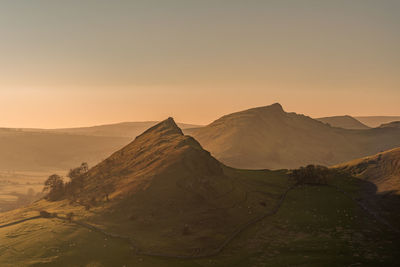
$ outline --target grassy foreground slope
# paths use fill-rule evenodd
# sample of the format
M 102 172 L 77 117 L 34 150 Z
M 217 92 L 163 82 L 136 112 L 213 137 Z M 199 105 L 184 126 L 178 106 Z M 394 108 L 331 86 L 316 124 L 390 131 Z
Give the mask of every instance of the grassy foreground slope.
M 324 186 L 300 186 L 290 191 L 276 214 L 267 217 L 259 222 L 248 227 L 235 238 L 217 255 L 211 257 L 182 259 L 171 257 L 158 257 L 142 255 L 130 242 L 120 238 L 112 238 L 101 233 L 80 226 L 74 223 L 57 219 L 38 219 L 0 229 L 1 242 L 0 247 L 0 266 L 178 266 L 351 266 L 396 266 L 397 262 L 396 254 L 399 245 L 398 236 L 360 207 L 352 198 L 361 198 L 360 190 L 363 186 L 364 181 L 345 176 L 339 176 L 334 179 L 334 185 L 339 186 L 347 192 L 347 196 L 332 187 Z M 261 189 L 266 201 L 270 199 L 269 194 L 275 195 L 277 188 L 281 188 L 285 178 L 282 173 L 245 171 L 240 171 L 235 174 L 240 178 L 249 191 Z M 85 211 L 82 207 L 70 205 L 62 201 L 55 204 L 42 201 L 29 208 L 7 213 L 0 218 L 0 224 L 25 216 L 35 215 L 35 209 L 46 209 L 50 211 L 67 212 L 73 210 L 82 222 L 92 211 Z M 168 245 L 169 239 L 164 240 Z

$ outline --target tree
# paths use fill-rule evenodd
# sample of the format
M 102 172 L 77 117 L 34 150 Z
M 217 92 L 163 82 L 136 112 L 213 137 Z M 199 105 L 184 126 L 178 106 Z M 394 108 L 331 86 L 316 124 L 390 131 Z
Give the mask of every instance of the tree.
M 292 178 L 294 178 L 295 182 L 300 185 L 303 184 L 317 184 L 322 185 L 327 184 L 327 182 L 328 178 L 331 173 L 331 171 L 326 167 L 322 166 L 308 165 L 309 166 L 299 168 L 299 169 L 292 170 L 291 175 Z
M 68 177 L 72 180 L 70 181 L 76 180 L 80 178 L 85 174 L 88 172 L 89 168 L 87 163 L 85 162 L 83 162 L 80 166 L 72 169 L 71 168 L 67 176 Z
M 83 180 L 89 169 L 87 162 L 83 162 L 80 166 L 75 168 L 71 169 L 67 175 L 70 179 L 70 182 L 66 185 L 68 194 L 72 195 L 76 195 L 82 187 L 83 185 Z
M 47 180 L 45 181 L 44 186 L 43 192 L 48 192 L 46 198 L 51 201 L 59 200 L 64 194 L 64 182 L 62 177 L 56 174 L 52 174 L 54 175 L 49 176 Z
M 51 218 L 51 213 L 48 212 L 44 210 L 40 211 L 40 216 L 43 218 Z

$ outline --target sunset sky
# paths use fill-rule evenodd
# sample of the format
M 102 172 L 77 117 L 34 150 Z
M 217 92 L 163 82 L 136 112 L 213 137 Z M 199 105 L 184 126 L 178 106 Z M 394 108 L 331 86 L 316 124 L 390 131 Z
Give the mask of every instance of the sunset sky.
M 243 109 L 280 102 L 286 111 L 292 111 L 316 117 L 334 115 L 400 115 L 400 1 L 339 0 L 331 1 L 243 1 L 171 0 L 115 1 L 71 1 L 19 1 L 12 0 L 0 2 L 0 127 L 42 127 L 47 128 L 81 126 L 126 121 L 160 120 L 170 116 L 181 122 L 206 124 L 222 115 Z

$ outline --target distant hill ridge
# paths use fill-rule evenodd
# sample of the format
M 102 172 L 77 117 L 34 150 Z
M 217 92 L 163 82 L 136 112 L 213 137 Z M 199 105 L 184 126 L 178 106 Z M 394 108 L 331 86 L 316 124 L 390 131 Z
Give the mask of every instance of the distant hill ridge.
M 393 121 L 395 122 L 386 123 L 381 125 L 379 128 L 400 128 L 400 121 Z
M 198 129 L 184 131 L 195 137 L 205 149 L 209 150 L 214 156 L 225 164 L 238 168 L 265 169 L 295 168 L 303 165 L 312 164 L 332 165 L 400 146 L 400 130 L 391 128 L 381 129 L 352 130 L 333 127 L 304 115 L 285 112 L 279 102 L 269 106 L 255 108 L 226 115 L 206 126 Z
M 126 137 L 133 138 L 140 134 L 147 129 L 159 123 L 159 121 L 142 121 L 140 122 L 125 122 L 110 124 L 99 125 L 86 127 L 67 128 L 51 129 L 27 128 L 0 128 L 9 131 L 30 132 L 60 133 L 74 134 L 77 135 L 103 136 L 110 137 Z M 202 126 L 192 124 L 178 123 L 177 125 L 183 129 L 193 128 L 197 128 Z
M 388 123 L 395 121 L 400 121 L 400 116 L 356 116 L 355 118 L 364 124 L 370 127 L 374 127 L 372 128 L 378 127 L 383 124 Z
M 348 115 L 344 115 L 346 116 L 336 116 L 328 117 L 316 118 L 316 120 L 318 120 L 322 122 L 327 123 L 332 126 L 347 129 L 367 129 L 371 128 L 367 126 L 356 119 Z

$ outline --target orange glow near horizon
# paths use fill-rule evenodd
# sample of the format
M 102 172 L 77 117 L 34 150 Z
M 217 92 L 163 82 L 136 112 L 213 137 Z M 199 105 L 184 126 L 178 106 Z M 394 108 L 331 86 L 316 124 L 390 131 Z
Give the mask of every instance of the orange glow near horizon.
M 385 5 L 379 2 L 357 0 L 345 3 L 317 1 L 287 4 L 282 1 L 221 1 L 211 4 L 207 1 L 173 1 L 169 3 L 146 1 L 109 2 L 100 0 L 95 3 L 91 1 L 68 1 L 50 4 L 45 1 L 19 3 L 15 1 L 5 1 L 0 11 L 0 117 L 0 127 L 29 127 L 52 128 L 86 126 L 125 121 L 161 120 L 172 115 L 177 121 L 198 124 L 207 124 L 228 113 L 279 102 L 287 111 L 305 114 L 314 117 L 341 115 L 365 116 L 370 115 L 400 115 L 400 32 L 400 2 L 387 0 Z
M 170 88 L 139 88 L 135 90 L 122 89 L 118 90 L 114 89 L 97 91 L 85 90 L 60 91 L 54 90 L 26 90 L 7 92 L 0 92 L 0 98 L 2 103 L 0 107 L 1 119 L 1 127 L 32 128 L 55 128 L 89 126 L 127 121 L 139 121 L 162 120 L 170 116 L 174 117 L 176 121 L 204 125 L 226 114 L 254 107 L 270 105 L 276 102 L 281 103 L 285 111 L 299 113 L 314 117 L 341 115 L 361 116 L 366 115 L 399 115 L 397 99 L 390 96 L 382 97 L 372 92 L 367 93 L 362 91 L 345 92 L 329 91 L 297 90 L 286 94 L 279 90 L 260 90 L 255 94 L 248 94 L 247 90 L 235 89 L 236 93 L 230 93 L 233 89 L 205 90 L 198 89 L 188 91 Z M 362 94 L 362 104 L 358 100 Z M 342 100 L 345 95 L 347 101 Z

